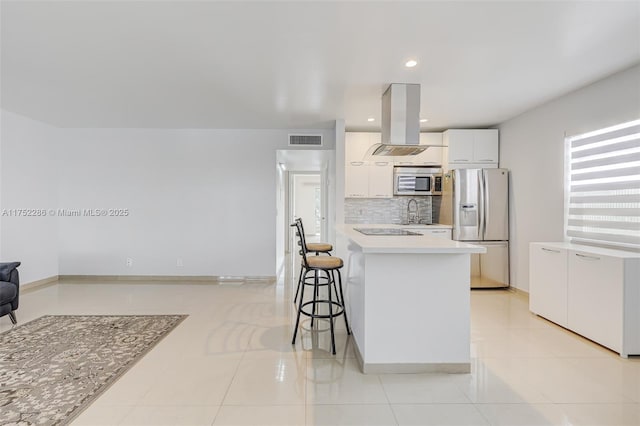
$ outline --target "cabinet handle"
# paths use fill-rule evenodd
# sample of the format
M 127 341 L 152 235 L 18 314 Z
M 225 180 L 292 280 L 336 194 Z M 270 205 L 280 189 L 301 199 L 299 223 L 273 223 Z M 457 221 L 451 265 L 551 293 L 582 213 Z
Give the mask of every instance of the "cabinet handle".
M 364 164 L 364 162 L 362 161 L 356 161 L 349 163 L 354 166 L 360 166 Z
M 444 230 L 438 231 L 434 230 L 435 231 L 431 231 L 431 233 L 445 233 L 449 231 Z
M 590 260 L 600 260 L 600 258 L 595 256 L 591 256 L 579 254 L 580 253 L 575 253 L 576 256 L 582 258 Z
M 546 248 L 543 247 L 542 250 L 546 252 L 557 253 L 562 253 L 558 250 L 554 250 Z
M 398 164 L 413 164 L 413 162 L 405 162 L 402 161 L 398 162 Z
M 380 166 L 384 166 L 389 164 L 389 162 L 375 162 L 376 165 Z
M 482 162 L 492 162 L 496 160 L 491 159 L 482 159 L 477 161 Z
M 456 159 L 452 161 L 456 162 L 467 162 L 470 160 L 466 159 Z

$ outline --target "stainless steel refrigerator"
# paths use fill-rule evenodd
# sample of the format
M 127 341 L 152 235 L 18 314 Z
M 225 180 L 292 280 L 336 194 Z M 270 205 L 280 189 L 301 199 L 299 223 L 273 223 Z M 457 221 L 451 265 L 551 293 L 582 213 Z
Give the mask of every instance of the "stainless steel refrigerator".
M 509 286 L 509 241 L 508 186 L 509 174 L 507 169 L 455 169 L 446 174 L 443 179 L 443 192 L 441 201 L 439 223 L 452 225 L 453 239 L 483 246 L 488 250 L 485 254 L 471 254 L 471 288 L 496 288 Z

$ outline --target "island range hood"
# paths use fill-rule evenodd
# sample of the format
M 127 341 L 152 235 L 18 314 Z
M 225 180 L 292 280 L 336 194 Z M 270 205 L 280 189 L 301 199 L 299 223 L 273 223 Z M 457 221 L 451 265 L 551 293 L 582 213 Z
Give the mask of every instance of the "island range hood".
M 394 83 L 389 86 L 382 96 L 382 143 L 374 145 L 368 150 L 367 155 L 390 156 L 401 156 L 416 155 L 427 149 L 427 145 L 419 145 L 420 129 L 419 119 L 420 115 L 420 84 L 404 84 Z

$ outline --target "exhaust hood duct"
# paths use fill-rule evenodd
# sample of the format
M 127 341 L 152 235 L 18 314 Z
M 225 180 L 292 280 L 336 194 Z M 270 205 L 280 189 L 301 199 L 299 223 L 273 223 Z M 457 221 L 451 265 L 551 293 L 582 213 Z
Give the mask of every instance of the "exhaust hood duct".
M 382 143 L 374 145 L 367 153 L 371 155 L 390 156 L 399 156 L 416 155 L 424 151 L 429 146 L 419 145 L 420 127 L 419 119 L 420 113 L 420 84 L 399 84 L 395 83 L 389 86 L 382 96 Z

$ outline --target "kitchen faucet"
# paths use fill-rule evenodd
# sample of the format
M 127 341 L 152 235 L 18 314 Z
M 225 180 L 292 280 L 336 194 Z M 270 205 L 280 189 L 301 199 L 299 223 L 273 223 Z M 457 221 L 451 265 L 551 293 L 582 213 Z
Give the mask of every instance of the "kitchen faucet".
M 409 224 L 416 223 L 420 223 L 420 220 L 417 199 L 416 201 L 413 197 L 408 201 L 407 206 L 407 223 Z M 411 210 L 412 201 L 415 208 L 416 209 Z

